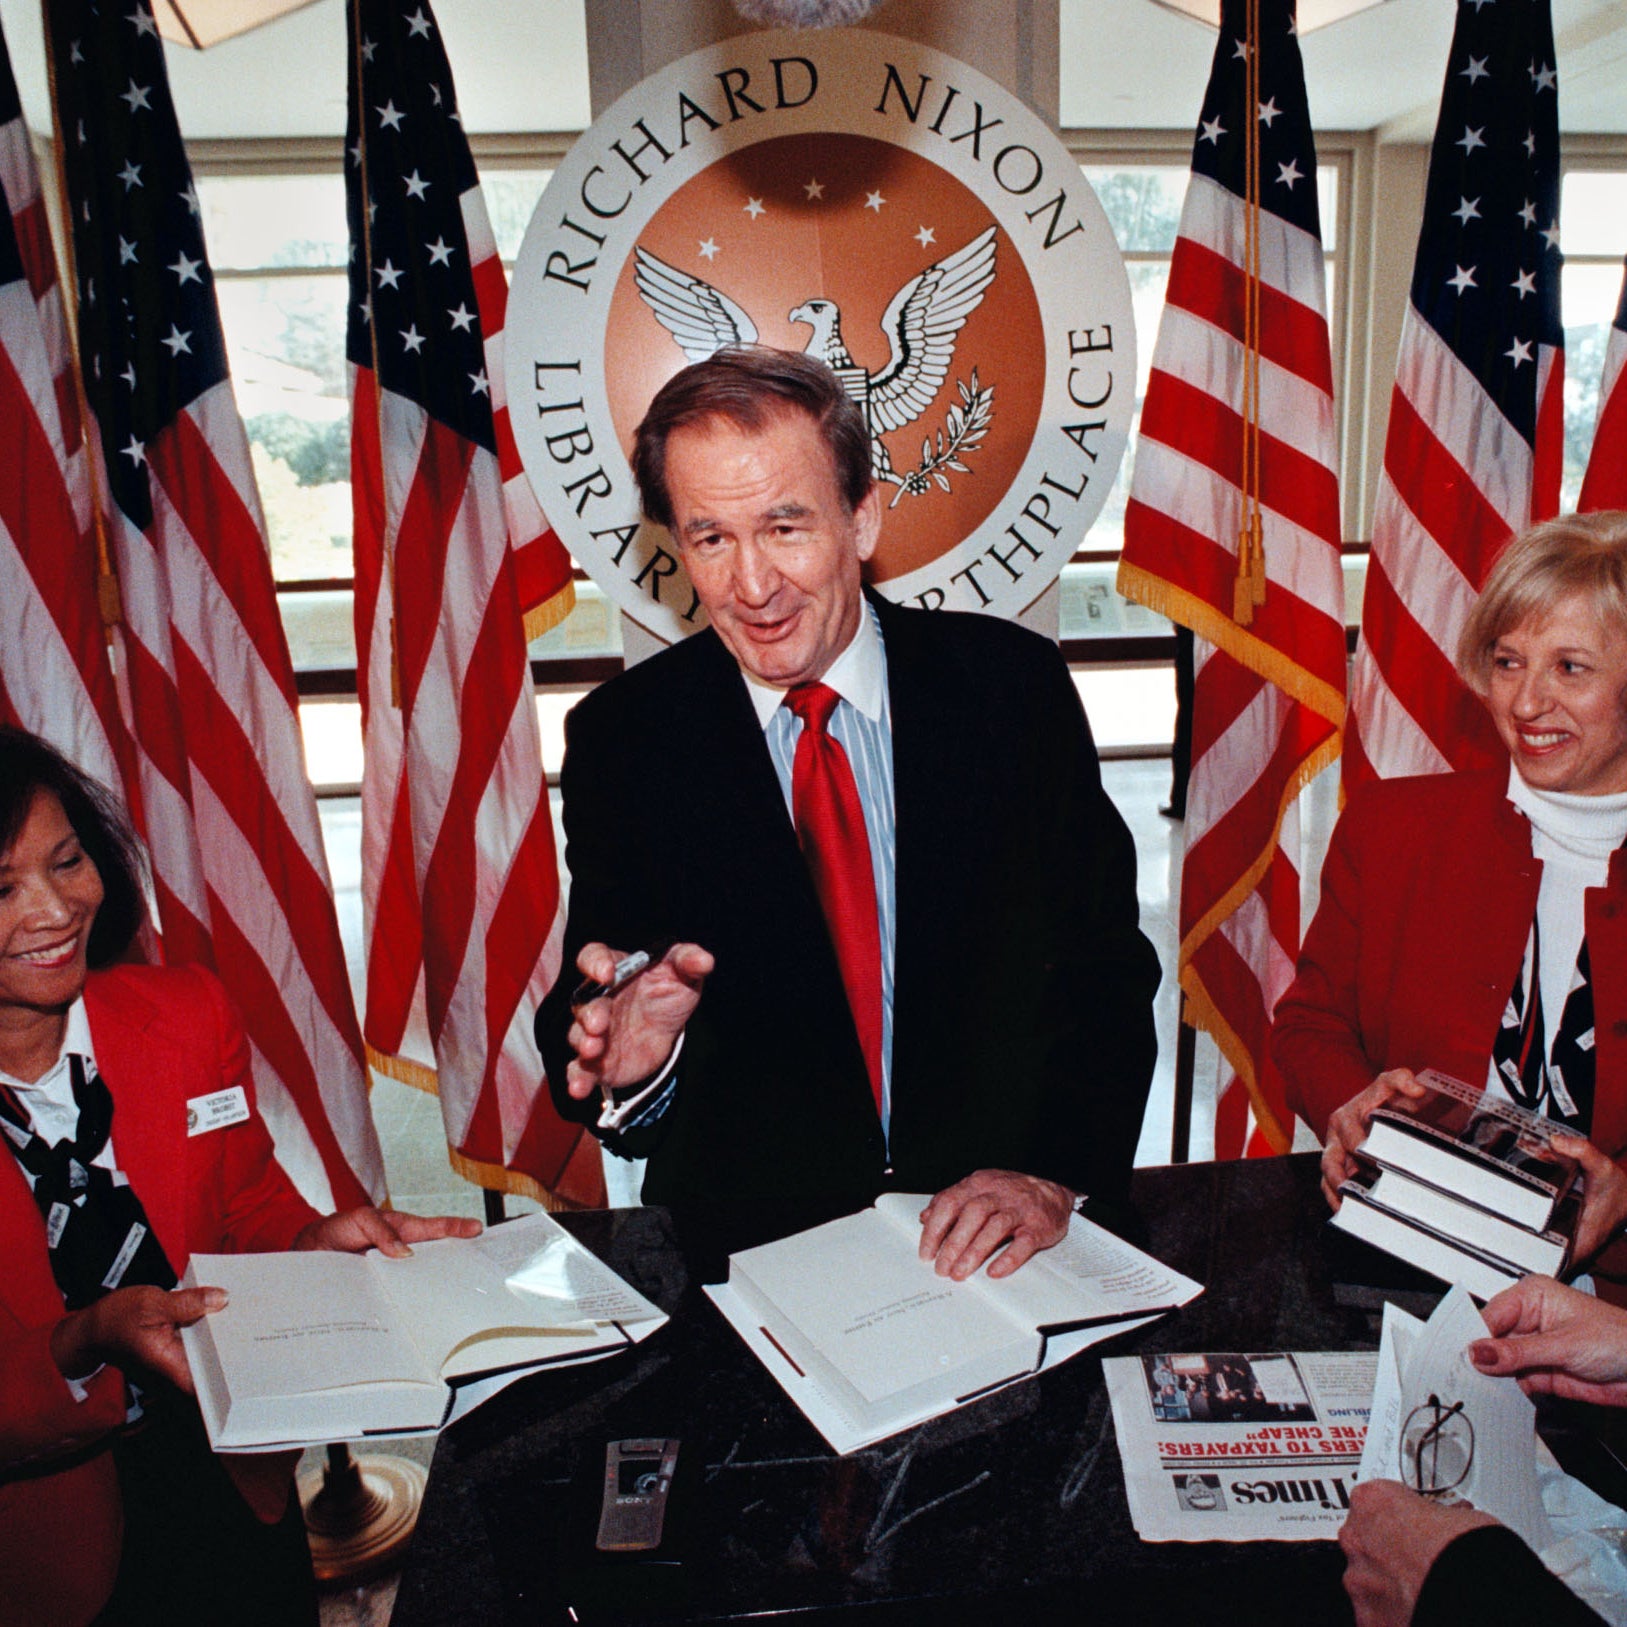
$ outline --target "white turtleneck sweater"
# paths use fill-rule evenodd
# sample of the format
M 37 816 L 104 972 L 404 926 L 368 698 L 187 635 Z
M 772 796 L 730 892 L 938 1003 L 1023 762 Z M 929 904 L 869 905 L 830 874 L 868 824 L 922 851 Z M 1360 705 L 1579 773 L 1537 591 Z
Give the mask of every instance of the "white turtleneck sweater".
M 1540 990 L 1546 1035 L 1550 1048 L 1571 986 L 1585 930 L 1584 895 L 1588 888 L 1604 886 L 1612 853 L 1627 840 L 1627 793 L 1581 795 L 1543 790 L 1527 785 L 1511 764 L 1508 799 L 1531 823 L 1533 855 L 1543 864 L 1537 907 L 1537 922 L 1541 946 Z M 1502 1085 L 1493 1068 L 1492 1082 Z

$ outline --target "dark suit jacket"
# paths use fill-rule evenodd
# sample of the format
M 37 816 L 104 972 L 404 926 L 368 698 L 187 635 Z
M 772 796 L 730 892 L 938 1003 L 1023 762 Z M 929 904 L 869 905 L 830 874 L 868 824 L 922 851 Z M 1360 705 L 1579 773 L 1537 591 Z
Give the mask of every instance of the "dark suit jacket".
M 122 967 L 91 975 L 84 995 L 98 1066 L 115 1098 L 112 1144 L 175 1271 L 183 1271 L 192 1253 L 282 1249 L 315 1215 L 274 1160 L 271 1141 L 256 1112 L 244 1123 L 188 1137 L 185 1106 L 191 1098 L 241 1084 L 254 1102 L 246 1039 L 217 979 L 198 968 Z M 65 1309 L 50 1268 L 42 1219 L 14 1157 L 0 1150 L 0 1471 L 0 1627 L 42 1627 L 89 1621 L 109 1595 L 120 1551 L 123 1519 L 111 1453 L 96 1450 L 126 1419 L 123 1375 L 106 1367 L 89 1383 L 86 1400 L 75 1400 L 49 1354 L 50 1335 Z
M 1150 1001 L 1159 977 L 1155 954 L 1137 927 L 1134 846 L 1103 790 L 1089 730 L 1065 664 L 1049 641 L 994 618 L 904 610 L 876 600 L 885 643 L 894 741 L 897 906 L 890 1165 L 833 951 L 759 724 L 734 660 L 713 632 L 700 633 L 594 691 L 569 715 L 563 781 L 571 891 L 564 964 L 590 939 L 628 950 L 665 935 L 703 944 L 717 961 L 685 1036 L 675 1104 L 644 1145 L 629 1136 L 625 1151 L 650 1158 L 643 1192 L 649 1202 L 729 1206 L 743 1201 L 840 1212 L 868 1203 L 882 1187 L 933 1192 L 981 1167 L 1020 1169 L 1110 1199 L 1125 1191 L 1156 1051 Z M 590 1122 L 599 1108 L 564 1094 L 570 978 L 562 978 L 539 1014 L 536 1031 L 561 1112 Z
M 1501 1526 L 1476 1528 L 1455 1539 L 1441 1553 L 1425 1578 L 1410 1627 L 1550 1627 L 1602 1627 L 1603 1618 L 1543 1566 L 1539 1558 L 1511 1531 Z

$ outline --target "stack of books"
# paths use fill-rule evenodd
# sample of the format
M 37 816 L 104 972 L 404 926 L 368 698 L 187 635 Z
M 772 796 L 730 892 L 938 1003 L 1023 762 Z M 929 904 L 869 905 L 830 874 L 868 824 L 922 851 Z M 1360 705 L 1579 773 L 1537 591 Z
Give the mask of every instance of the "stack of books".
M 1450 1283 L 1458 1283 L 1484 1300 L 1531 1272 L 1560 1275 L 1570 1262 L 1580 1204 L 1576 1161 L 1553 1150 L 1552 1135 L 1565 1132 L 1562 1125 L 1431 1069 L 1418 1075 L 1430 1093 L 1410 1110 L 1382 1108 L 1373 1113 L 1367 1138 L 1357 1150 L 1358 1174 L 1340 1185 L 1341 1204 L 1332 1224 Z

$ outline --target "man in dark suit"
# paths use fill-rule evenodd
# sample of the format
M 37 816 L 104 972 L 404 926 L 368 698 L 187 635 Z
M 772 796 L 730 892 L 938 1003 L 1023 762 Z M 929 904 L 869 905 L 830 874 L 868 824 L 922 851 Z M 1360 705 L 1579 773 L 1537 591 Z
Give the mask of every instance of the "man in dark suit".
M 1151 1006 L 1158 963 L 1137 925 L 1134 845 L 1103 791 L 1089 731 L 1066 667 L 1050 642 L 997 619 L 900 609 L 862 591 L 860 565 L 874 553 L 882 518 L 864 418 L 823 364 L 788 352 L 729 350 L 679 373 L 657 396 L 638 433 L 634 465 L 647 515 L 668 526 L 712 625 L 589 695 L 570 715 L 563 778 L 571 892 L 564 959 L 604 983 L 622 954 L 661 940 L 657 963 L 617 993 L 571 1008 L 571 979 L 562 977 L 537 1018 L 537 1034 L 560 1111 L 595 1125 L 612 1150 L 648 1158 L 645 1199 L 734 1218 L 761 1236 L 863 1206 L 885 1187 L 931 1192 L 920 1248 L 946 1274 L 964 1278 L 997 1251 L 990 1274 L 1005 1275 L 1062 1236 L 1078 1199 L 1123 1199 L 1155 1056 Z M 859 892 L 832 896 L 823 836 L 806 800 L 826 726 L 857 835 Z M 830 723 L 804 722 L 802 708 L 825 689 Z

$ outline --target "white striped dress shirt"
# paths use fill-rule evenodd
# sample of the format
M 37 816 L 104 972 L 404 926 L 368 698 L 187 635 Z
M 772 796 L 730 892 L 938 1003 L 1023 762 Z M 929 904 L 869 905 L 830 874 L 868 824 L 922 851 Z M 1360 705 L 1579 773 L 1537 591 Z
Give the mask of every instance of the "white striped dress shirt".
M 867 602 L 855 637 L 820 680 L 841 697 L 830 718 L 829 733 L 842 745 L 852 768 L 864 816 L 876 893 L 880 936 L 883 1004 L 881 1114 L 884 1134 L 890 1126 L 890 1091 L 893 1021 L 894 953 L 896 930 L 896 832 L 891 719 L 884 646 L 876 611 Z M 785 692 L 744 675 L 766 739 L 789 814 L 792 810 L 792 778 L 796 744 L 804 725 L 784 703 Z

